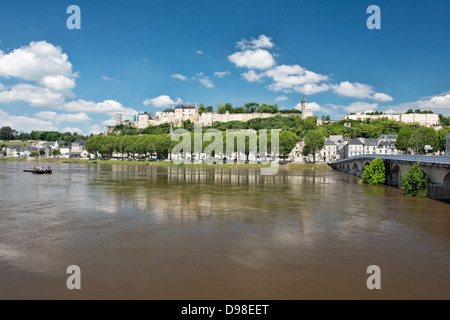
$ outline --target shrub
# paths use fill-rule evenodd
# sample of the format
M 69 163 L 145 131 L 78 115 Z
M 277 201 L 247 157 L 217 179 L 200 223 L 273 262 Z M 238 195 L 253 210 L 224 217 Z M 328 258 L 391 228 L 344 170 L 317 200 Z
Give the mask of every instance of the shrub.
M 366 166 L 363 173 L 362 178 L 363 183 L 367 184 L 378 185 L 384 184 L 386 179 L 385 176 L 386 169 L 383 160 L 379 158 L 377 158 L 372 161 L 370 165 Z
M 401 185 L 401 190 L 404 190 L 403 195 L 406 195 L 420 197 L 426 197 L 425 183 L 427 178 L 424 172 L 420 170 L 417 164 L 413 164 L 404 175 L 400 183 Z

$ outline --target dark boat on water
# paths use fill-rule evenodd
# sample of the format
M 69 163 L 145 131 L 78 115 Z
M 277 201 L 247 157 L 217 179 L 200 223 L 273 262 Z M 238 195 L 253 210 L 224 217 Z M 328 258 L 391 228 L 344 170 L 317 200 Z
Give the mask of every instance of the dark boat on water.
M 24 169 L 23 172 L 30 172 L 34 174 L 51 174 L 52 172 L 52 171 L 51 167 L 46 167 L 48 168 L 42 167 L 40 165 L 40 159 L 39 154 L 40 152 L 38 147 L 37 149 L 37 157 L 39 164 L 39 166 L 35 166 L 31 169 Z
M 32 169 L 28 169 L 22 170 L 25 172 L 30 172 L 36 174 L 50 174 L 52 173 L 52 169 L 50 167 L 46 168 L 42 167 L 35 167 Z

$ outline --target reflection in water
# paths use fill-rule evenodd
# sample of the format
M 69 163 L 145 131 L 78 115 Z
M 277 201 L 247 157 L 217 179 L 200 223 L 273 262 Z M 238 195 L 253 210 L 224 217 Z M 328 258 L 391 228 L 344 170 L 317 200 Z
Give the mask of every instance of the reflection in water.
M 158 167 L 147 166 L 54 164 L 54 174 L 46 176 L 22 174 L 22 162 L 0 162 L 0 298 L 72 298 L 217 299 L 400 298 L 450 298 L 449 277 L 446 272 L 450 266 L 450 219 L 448 205 L 434 200 L 405 198 L 396 188 L 367 186 L 356 183 L 358 178 L 338 172 L 322 171 L 282 171 L 274 176 L 260 176 L 258 170 L 241 170 L 232 165 L 228 168 Z M 83 277 L 83 291 L 77 295 L 65 289 L 65 269 L 72 264 L 80 265 Z M 382 272 L 382 292 L 374 293 L 366 288 L 366 267 L 372 264 L 380 265 Z

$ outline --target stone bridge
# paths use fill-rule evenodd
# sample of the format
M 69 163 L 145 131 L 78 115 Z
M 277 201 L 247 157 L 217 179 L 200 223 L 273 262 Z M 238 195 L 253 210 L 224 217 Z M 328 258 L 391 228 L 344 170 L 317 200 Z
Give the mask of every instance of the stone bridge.
M 427 175 L 427 181 L 426 185 L 427 193 L 430 198 L 441 200 L 450 200 L 450 156 L 422 156 L 400 155 L 361 155 L 336 161 L 329 163 L 329 166 L 336 170 L 361 177 L 365 166 L 369 165 L 374 158 L 381 158 L 384 162 L 388 173 L 387 180 L 387 184 L 392 186 L 399 187 L 402 176 L 414 163 L 418 164 L 420 169 Z

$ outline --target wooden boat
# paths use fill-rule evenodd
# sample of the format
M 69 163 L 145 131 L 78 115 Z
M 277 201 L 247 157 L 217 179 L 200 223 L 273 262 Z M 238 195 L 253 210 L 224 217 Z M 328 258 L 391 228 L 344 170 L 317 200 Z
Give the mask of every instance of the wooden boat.
M 39 164 L 39 166 L 35 166 L 31 169 L 25 169 L 22 171 L 26 172 L 30 172 L 34 174 L 50 174 L 52 173 L 52 169 L 50 167 L 44 168 L 46 167 L 41 167 L 40 164 L 39 148 L 37 148 L 37 156 Z
M 52 169 L 50 167 L 46 168 L 42 167 L 35 167 L 32 169 L 25 169 L 22 171 L 26 172 L 30 172 L 34 174 L 50 174 L 52 173 Z

